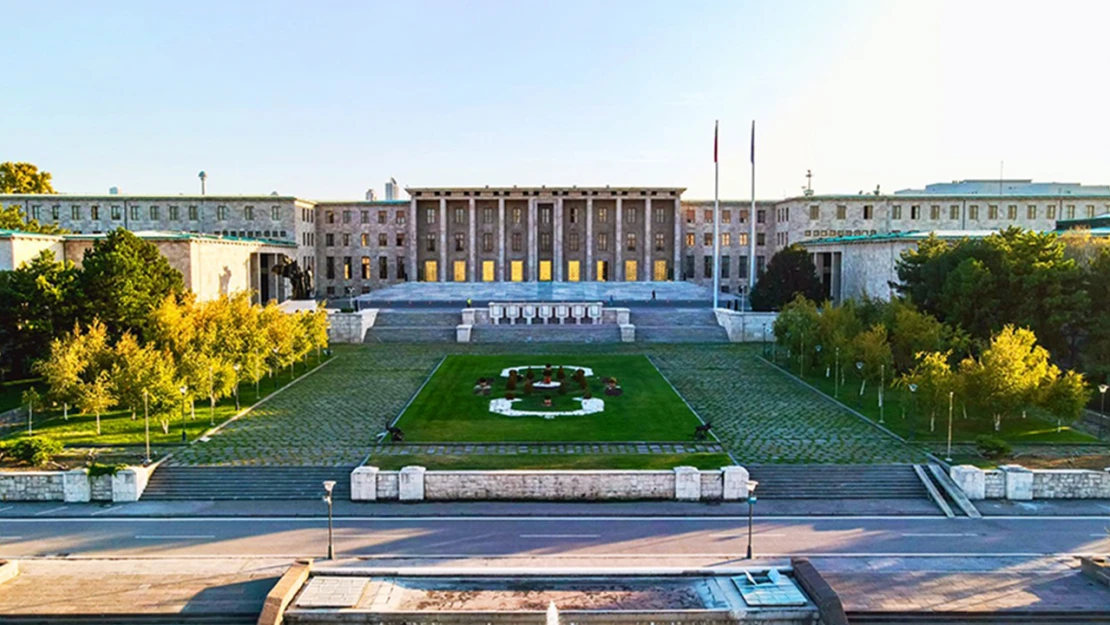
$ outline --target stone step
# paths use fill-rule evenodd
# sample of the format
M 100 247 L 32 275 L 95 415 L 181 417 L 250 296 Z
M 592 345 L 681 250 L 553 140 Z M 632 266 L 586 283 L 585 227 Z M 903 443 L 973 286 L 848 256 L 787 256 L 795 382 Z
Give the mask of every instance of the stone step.
M 612 324 L 558 325 L 534 325 L 483 325 L 474 326 L 470 341 L 478 343 L 519 343 L 523 342 L 580 343 L 620 343 L 620 331 L 618 326 Z
M 364 342 L 373 343 L 430 343 L 455 342 L 457 338 L 455 327 L 419 326 L 406 326 L 380 327 L 376 325 L 369 330 L 364 338 Z
M 461 323 L 462 316 L 459 310 L 439 311 L 415 310 L 388 310 L 380 310 L 375 320 L 374 328 L 401 327 L 428 327 L 453 328 Z
M 354 467 L 190 467 L 164 466 L 155 470 L 142 497 L 143 500 L 180 500 L 185 499 L 204 500 L 283 499 L 316 499 L 324 496 L 323 481 L 332 480 L 336 482 L 332 495 L 337 499 L 349 499 L 349 476 Z
M 683 326 L 679 325 L 671 326 L 650 326 L 636 325 L 636 340 L 640 342 L 683 343 L 728 343 L 728 335 L 724 328 L 717 326 Z
M 632 309 L 630 313 L 630 322 L 638 326 L 642 325 L 649 326 L 709 326 L 718 327 L 716 316 L 711 308 L 687 309 L 678 308 L 672 309 Z
M 861 498 L 899 499 L 904 498 L 927 498 L 928 493 L 910 465 L 754 465 L 749 467 L 751 479 L 758 481 L 757 496 L 770 499 Z

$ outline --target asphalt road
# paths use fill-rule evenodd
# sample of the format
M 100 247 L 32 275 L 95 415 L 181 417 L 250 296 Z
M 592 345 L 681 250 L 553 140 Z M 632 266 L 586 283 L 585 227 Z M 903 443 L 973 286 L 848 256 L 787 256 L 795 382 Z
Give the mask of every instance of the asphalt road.
M 497 556 L 583 556 L 639 559 L 641 565 L 653 556 L 697 556 L 731 558 L 743 555 L 748 541 L 745 517 L 665 517 L 549 517 L 419 517 L 397 518 L 349 517 L 335 520 L 335 543 L 338 556 L 434 558 Z M 1109 520 L 1085 518 L 946 519 L 929 517 L 757 519 L 753 529 L 755 553 L 762 557 L 817 556 L 1011 556 L 1034 557 L 1059 554 L 1076 555 L 1110 551 Z M 44 518 L 0 519 L 0 558 L 62 555 L 98 557 L 109 556 L 192 557 L 263 556 L 297 557 L 322 555 L 326 550 L 327 527 L 324 519 L 289 517 L 217 518 Z

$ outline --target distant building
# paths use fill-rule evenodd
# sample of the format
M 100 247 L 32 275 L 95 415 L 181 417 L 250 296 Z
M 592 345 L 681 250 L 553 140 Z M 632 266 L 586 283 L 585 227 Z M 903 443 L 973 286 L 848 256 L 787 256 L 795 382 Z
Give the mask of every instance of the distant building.
M 385 185 L 385 201 L 394 201 L 401 200 L 401 189 L 396 180 L 391 177 L 389 181 Z

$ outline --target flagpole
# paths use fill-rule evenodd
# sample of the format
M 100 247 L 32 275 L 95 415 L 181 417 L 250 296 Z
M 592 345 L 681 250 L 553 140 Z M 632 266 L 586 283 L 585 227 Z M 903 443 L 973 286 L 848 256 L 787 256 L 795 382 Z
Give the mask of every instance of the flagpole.
M 719 165 L 717 152 L 718 132 L 718 122 L 715 121 L 714 155 L 715 175 L 715 186 L 714 207 L 713 220 L 714 218 L 713 265 L 713 309 L 719 308 L 719 272 L 718 268 L 719 258 L 719 244 L 720 240 L 719 231 Z
M 751 147 L 750 151 L 751 171 L 751 207 L 749 215 L 749 253 L 748 257 L 749 263 L 749 279 L 748 298 L 750 303 L 751 294 L 756 284 L 756 208 L 755 185 L 755 140 L 754 136 L 755 128 L 755 122 L 753 119 L 751 130 Z

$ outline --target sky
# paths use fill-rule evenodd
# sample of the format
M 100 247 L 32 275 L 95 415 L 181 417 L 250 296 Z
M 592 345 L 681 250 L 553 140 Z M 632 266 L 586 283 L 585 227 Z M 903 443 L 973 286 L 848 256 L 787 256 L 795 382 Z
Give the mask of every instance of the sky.
M 29 161 L 52 173 L 58 192 L 77 193 L 189 194 L 199 192 L 198 171 L 206 171 L 209 194 L 281 194 L 313 199 L 357 199 L 394 176 L 403 186 L 568 185 L 682 186 L 690 199 L 714 195 L 713 124 L 720 121 L 720 196 L 740 199 L 750 197 L 749 131 L 756 120 L 756 195 L 770 200 L 799 194 L 811 169 L 816 193 L 888 191 L 965 178 L 1018 178 L 1110 184 L 1110 47 L 1104 43 L 1110 2 L 784 0 L 755 2 L 735 0 L 513 0 L 293 1 L 279 0 L 102 1 L 0 0 L 8 90 L 0 100 L 0 161 Z

